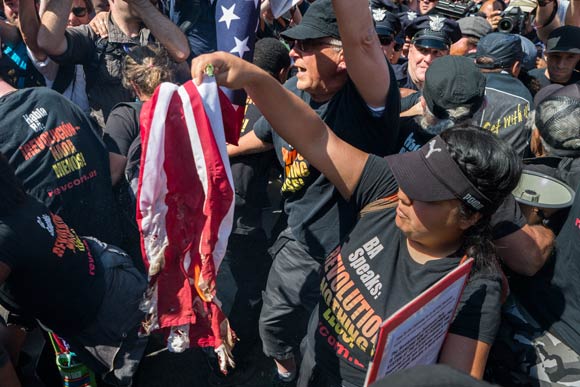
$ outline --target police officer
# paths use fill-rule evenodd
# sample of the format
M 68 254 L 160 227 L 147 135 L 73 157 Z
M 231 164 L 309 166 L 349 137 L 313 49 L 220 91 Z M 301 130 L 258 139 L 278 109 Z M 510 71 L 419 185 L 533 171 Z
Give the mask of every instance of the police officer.
M 433 61 L 435 59 L 449 54 L 450 46 L 462 37 L 460 27 L 456 21 L 437 15 L 416 16 L 405 29 L 405 34 L 410 40 L 410 45 L 408 55 L 408 61 L 406 65 L 406 72 L 402 67 L 398 73 L 401 77 L 398 81 L 399 87 L 415 90 L 421 90 L 425 79 L 425 75 L 427 70 Z M 416 93 L 408 96 L 401 100 L 401 112 L 407 110 L 418 102 L 419 95 Z M 408 12 L 405 17 L 408 19 L 413 17 Z M 406 21 L 402 21 L 404 25 Z

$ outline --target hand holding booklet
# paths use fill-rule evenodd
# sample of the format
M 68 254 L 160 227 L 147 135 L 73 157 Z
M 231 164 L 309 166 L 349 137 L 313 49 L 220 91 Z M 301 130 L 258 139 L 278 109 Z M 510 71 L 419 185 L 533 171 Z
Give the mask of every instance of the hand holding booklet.
M 447 334 L 473 263 L 474 259 L 470 258 L 384 321 L 379 330 L 375 354 L 373 360 L 369 365 L 365 386 L 391 373 L 416 366 L 436 363 L 438 356 Z

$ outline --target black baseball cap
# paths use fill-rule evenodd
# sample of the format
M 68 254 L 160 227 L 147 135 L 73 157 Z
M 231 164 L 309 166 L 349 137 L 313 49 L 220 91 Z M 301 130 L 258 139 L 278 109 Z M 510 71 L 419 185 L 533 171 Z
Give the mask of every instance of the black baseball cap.
M 478 67 L 486 69 L 502 69 L 510 67 L 517 61 L 522 61 L 524 55 L 523 53 L 521 40 L 517 35 L 507 33 L 495 32 L 482 37 L 478 44 L 476 54 L 476 63 Z M 493 59 L 491 63 L 485 64 L 477 63 L 477 58 L 486 57 Z
M 298 40 L 315 39 L 329 37 L 340 39 L 338 24 L 331 0 L 318 0 L 312 3 L 304 15 L 300 24 L 281 33 L 284 38 L 292 40 Z
M 546 53 L 561 52 L 565 52 L 575 54 L 580 54 L 580 27 L 568 25 L 565 25 L 553 30 L 549 35 L 546 46 Z
M 427 70 L 423 90 L 423 96 L 430 111 L 437 117 L 441 119 L 447 118 L 447 114 L 446 109 L 469 105 L 471 112 L 475 113 L 482 106 L 485 96 L 486 78 L 475 65 L 472 59 L 461 56 L 453 56 L 447 55 L 434 60 Z
M 459 24 L 455 21 L 439 15 L 426 15 L 417 17 L 406 27 L 405 34 L 412 38 L 412 43 L 423 47 L 445 50 L 449 48 L 451 44 L 459 40 L 462 36 Z
M 465 175 L 448 152 L 446 143 L 440 136 L 436 136 L 417 151 L 387 156 L 386 159 L 399 186 L 411 199 L 420 201 L 429 202 L 458 199 L 476 211 L 480 211 L 492 204 L 491 200 L 481 193 Z

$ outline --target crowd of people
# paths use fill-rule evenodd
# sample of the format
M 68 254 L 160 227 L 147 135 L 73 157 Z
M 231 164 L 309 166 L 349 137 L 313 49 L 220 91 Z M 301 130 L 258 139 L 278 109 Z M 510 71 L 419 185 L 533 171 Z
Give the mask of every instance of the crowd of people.
M 162 82 L 199 84 L 209 75 L 222 87 L 245 90 L 248 96 L 239 144 L 227 144 L 235 190 L 235 214 L 225 256 L 217 274 L 217 298 L 239 340 L 232 351 L 238 366 L 224 377 L 212 352 L 206 352 L 212 371 L 210 385 L 241 385 L 252 367 L 252 353 L 257 346 L 273 361 L 273 386 L 362 387 L 375 351 L 380 323 L 469 258 L 475 260 L 436 364 L 396 373 L 376 382 L 376 386 L 496 385 L 509 386 L 580 385 L 580 284 L 580 195 L 563 204 L 547 203 L 543 197 L 525 202 L 513 194 L 523 174 L 533 173 L 575 192 L 580 186 L 580 0 L 486 0 L 471 2 L 430 0 L 298 0 L 279 17 L 273 16 L 281 0 L 254 0 L 260 11 L 252 64 L 231 53 L 216 51 L 215 21 L 235 22 L 233 11 L 211 0 L 4 0 L 0 26 L 0 318 L 0 386 L 21 387 L 20 353 L 28 332 L 35 329 L 58 335 L 95 375 L 100 385 L 132 386 L 142 358 L 152 350 L 152 339 L 142 332 L 147 274 L 136 219 L 136 200 L 142 158 L 140 113 Z M 279 204 L 284 210 L 274 218 L 271 208 Z

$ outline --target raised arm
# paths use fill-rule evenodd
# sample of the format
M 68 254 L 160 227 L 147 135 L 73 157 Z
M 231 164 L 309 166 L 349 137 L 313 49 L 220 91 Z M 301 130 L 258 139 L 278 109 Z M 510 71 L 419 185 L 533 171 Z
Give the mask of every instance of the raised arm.
M 62 54 L 67 50 L 68 46 L 65 36 L 65 31 L 68 22 L 68 18 L 72 5 L 72 0 L 47 0 L 46 9 L 41 18 L 41 23 L 38 32 L 37 42 L 39 47 L 45 51 L 49 55 L 57 56 Z
M 35 0 L 20 0 L 19 5 L 19 19 L 20 21 L 19 26 L 24 42 L 37 61 L 44 61 L 47 57 L 46 52 L 38 46 L 37 39 L 40 23 L 38 15 L 36 11 Z
M 580 27 L 580 0 L 571 0 L 568 7 L 565 20 L 565 24 L 567 25 L 571 25 Z
M 333 0 L 333 6 L 336 14 L 343 47 L 347 71 L 361 95 L 368 105 L 374 107 L 384 107 L 390 84 L 390 79 L 388 65 L 376 33 L 369 7 L 368 0 Z
M 200 83 L 207 65 L 211 63 L 214 67 L 214 73 L 218 84 L 233 89 L 244 88 L 260 111 L 281 136 L 289 143 L 293 144 L 296 148 L 308 161 L 331 181 L 345 198 L 349 199 L 357 184 L 365 164 L 368 155 L 346 143 L 333 134 L 316 113 L 299 98 L 288 91 L 275 79 L 264 71 L 253 65 L 235 56 L 221 52 L 196 57 L 192 63 L 192 77 L 196 83 Z
M 150 31 L 157 41 L 163 45 L 175 62 L 184 62 L 189 56 L 190 50 L 187 38 L 179 28 L 170 20 L 166 17 L 152 4 L 150 0 L 125 0 L 130 4 L 132 8 Z
M 557 13 L 557 9 L 559 0 L 547 0 L 543 6 L 538 6 L 536 12 L 536 18 L 535 23 L 538 37 L 545 43 L 550 33 L 555 29 L 561 26 L 561 22 L 559 17 Z

